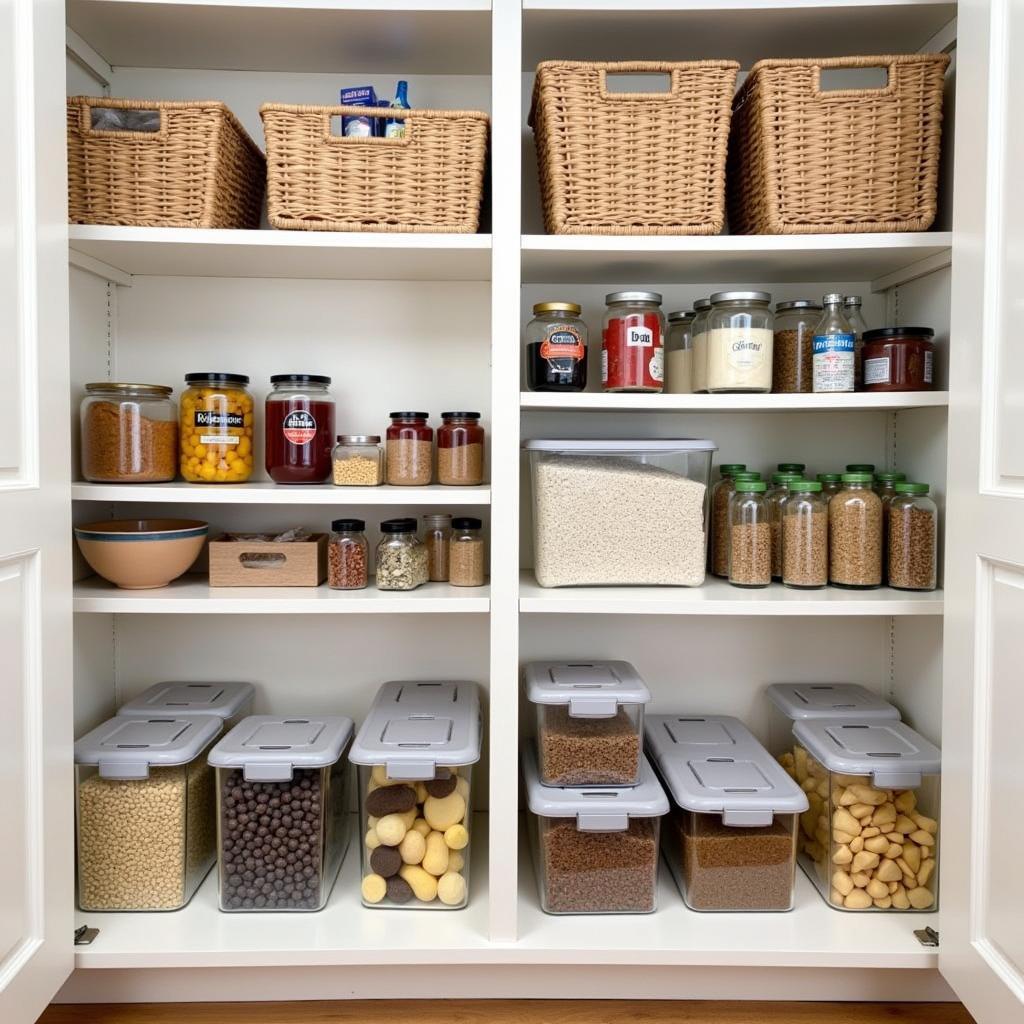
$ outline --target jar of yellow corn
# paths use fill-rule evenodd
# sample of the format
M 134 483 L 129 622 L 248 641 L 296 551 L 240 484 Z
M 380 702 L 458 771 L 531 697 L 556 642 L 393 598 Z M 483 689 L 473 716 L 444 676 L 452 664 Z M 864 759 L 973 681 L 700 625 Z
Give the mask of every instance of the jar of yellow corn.
M 252 473 L 254 416 L 252 397 L 247 390 L 248 375 L 225 373 L 191 373 L 184 376 L 187 387 L 180 400 L 180 472 L 187 481 L 201 483 L 232 483 L 246 481 Z

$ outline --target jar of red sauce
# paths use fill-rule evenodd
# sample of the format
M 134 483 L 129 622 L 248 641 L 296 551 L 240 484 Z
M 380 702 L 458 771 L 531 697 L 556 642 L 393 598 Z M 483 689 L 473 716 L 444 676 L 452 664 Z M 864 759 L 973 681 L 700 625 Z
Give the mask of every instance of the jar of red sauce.
M 930 390 L 934 388 L 934 360 L 933 329 L 924 327 L 890 327 L 866 331 L 863 336 L 863 386 L 865 392 L 921 391 Z
M 665 319 L 661 309 L 662 295 L 646 291 L 624 291 L 608 294 L 606 298 L 607 309 L 603 324 L 602 351 L 602 387 L 605 392 L 662 392 L 664 378 L 664 351 Z
M 484 448 L 484 429 L 479 425 L 480 412 L 442 412 L 443 423 L 437 432 L 437 456 L 438 482 L 443 485 L 477 485 L 483 482 Z
M 265 462 L 267 473 L 274 482 L 282 484 L 313 484 L 325 482 L 331 474 L 332 465 L 331 458 L 335 432 L 335 402 L 328 389 L 331 383 L 331 377 L 311 374 L 277 374 L 270 378 L 272 389 L 265 402 L 265 429 L 266 433 Z

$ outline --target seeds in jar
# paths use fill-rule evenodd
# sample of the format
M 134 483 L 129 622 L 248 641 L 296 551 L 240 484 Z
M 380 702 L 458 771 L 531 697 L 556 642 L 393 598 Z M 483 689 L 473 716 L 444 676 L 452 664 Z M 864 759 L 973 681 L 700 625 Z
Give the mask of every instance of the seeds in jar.
M 729 562 L 729 579 L 731 583 L 748 586 L 767 586 L 771 581 L 771 524 L 766 521 L 749 524 L 732 524 L 730 528 Z
M 378 589 L 387 590 L 411 590 L 427 582 L 429 578 L 427 547 L 421 544 L 404 547 L 387 547 L 379 548 L 376 569 L 376 584 Z
M 449 561 L 449 581 L 454 586 L 483 586 L 485 578 L 485 568 L 484 545 L 483 539 L 478 537 L 473 539 L 463 539 L 451 543 Z
M 483 446 L 479 442 L 451 447 L 438 447 L 438 482 L 447 485 L 469 485 L 481 483 L 483 477 Z
M 889 502 L 888 514 L 888 580 L 890 585 L 899 589 L 926 590 L 934 589 L 936 582 L 936 518 L 932 511 L 912 505 Z
M 368 564 L 367 551 L 364 545 L 345 538 L 331 541 L 328 547 L 328 584 L 331 589 L 351 590 L 365 588 L 368 584 Z
M 825 586 L 828 581 L 828 512 L 823 507 L 797 515 L 784 515 L 782 522 L 783 581 L 787 586 L 815 588 Z
M 542 784 L 549 786 L 631 786 L 636 782 L 639 770 L 640 738 L 637 728 L 623 709 L 619 708 L 614 716 L 606 718 L 571 718 L 567 706 L 553 705 L 542 709 L 538 743 L 539 767 Z
M 374 486 L 382 483 L 382 477 L 379 459 L 372 459 L 357 454 L 343 459 L 335 458 L 333 462 L 333 484 L 340 486 Z
M 395 440 L 387 439 L 386 448 L 387 482 L 392 485 L 430 485 L 432 475 L 433 443 L 427 440 L 414 440 L 402 438 Z
M 844 488 L 829 501 L 829 550 L 830 582 L 835 585 L 856 588 L 878 587 L 881 583 L 882 561 L 882 502 L 870 488 L 870 474 L 844 474 Z M 852 488 L 848 479 L 851 475 L 868 477 L 868 484 L 858 483 Z
M 173 420 L 158 420 L 146 416 L 141 405 L 130 402 L 118 404 L 108 401 L 93 401 L 85 410 L 82 427 L 82 474 L 85 479 L 96 482 L 164 482 L 173 480 L 176 474 L 178 424 Z

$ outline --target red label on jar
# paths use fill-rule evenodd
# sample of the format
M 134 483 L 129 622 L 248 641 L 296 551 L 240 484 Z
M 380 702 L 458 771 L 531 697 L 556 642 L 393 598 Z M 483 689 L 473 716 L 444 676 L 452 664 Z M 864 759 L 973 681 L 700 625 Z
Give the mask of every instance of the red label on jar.
M 544 359 L 570 359 L 581 360 L 585 354 L 585 347 L 581 336 L 578 330 L 570 325 L 550 331 L 541 343 L 540 348 L 540 356 Z
M 317 432 L 317 426 L 315 418 L 306 410 L 297 410 L 287 414 L 282 423 L 282 431 L 285 438 L 289 443 L 296 445 L 306 445 L 313 441 Z
M 660 319 L 656 313 L 635 313 L 611 319 L 603 333 L 602 378 L 605 390 L 647 390 L 660 391 L 663 385 L 662 358 L 663 342 Z

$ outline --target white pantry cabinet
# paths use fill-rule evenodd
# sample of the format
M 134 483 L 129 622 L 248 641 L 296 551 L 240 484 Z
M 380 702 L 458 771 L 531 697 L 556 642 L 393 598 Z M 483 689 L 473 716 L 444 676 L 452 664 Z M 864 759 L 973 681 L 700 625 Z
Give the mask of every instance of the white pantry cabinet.
M 1024 0 L 315 0 L 66 0 L 0 0 L 0 311 L 7 399 L 0 410 L 0 635 L 7 705 L 0 732 L 7 837 L 0 856 L 0 1020 L 30 1024 L 48 1001 L 340 998 L 400 990 L 405 997 L 539 996 L 964 1000 L 981 1024 L 1024 1021 L 1024 892 L 1019 883 L 1024 773 L 1016 732 L 1024 711 L 1019 665 L 1024 661 L 1024 480 L 1020 277 L 1024 205 L 1014 172 L 1024 154 L 1015 115 L 1024 32 Z M 768 682 L 855 680 L 890 698 L 944 753 L 940 911 L 922 915 L 835 913 L 801 877 L 791 914 L 700 914 L 686 910 L 664 871 L 657 914 L 644 917 L 546 917 L 540 908 L 520 810 L 517 746 L 533 717 L 520 713 L 519 664 L 571 656 L 631 660 L 652 688 L 653 710 L 737 714 L 765 739 Z M 326 910 L 314 915 L 221 915 L 211 876 L 185 910 L 163 914 L 80 914 L 74 908 L 71 740 L 158 679 L 251 679 L 259 712 L 363 714 L 386 678 L 476 678 L 488 716 L 469 908 L 440 915 L 364 909 L 358 899 L 358 856 L 352 851 Z M 535 64 L 542 59 L 737 58 L 746 69 L 759 57 L 949 50 L 941 212 L 931 232 L 899 235 L 725 237 L 549 237 L 542 233 L 532 136 L 525 124 Z M 942 589 L 931 594 L 738 591 L 716 580 L 693 592 L 627 589 L 543 590 L 533 582 L 528 483 L 518 453 L 524 437 L 710 436 L 723 459 L 766 468 L 794 458 L 820 470 L 864 460 L 929 481 L 943 512 Z M 386 97 L 406 77 L 413 105 L 487 110 L 492 116 L 490 206 L 477 236 L 336 234 L 65 227 L 64 74 L 69 94 L 224 100 L 261 142 L 260 102 L 332 103 L 340 85 L 372 84 Z M 181 384 L 185 372 L 214 369 L 250 373 L 258 403 L 273 371 L 331 373 L 342 431 L 381 431 L 391 408 L 479 408 L 490 436 L 489 487 L 359 491 L 272 488 L 262 475 L 232 488 L 89 485 L 78 477 L 77 407 L 85 382 L 106 379 Z M 521 327 L 534 301 L 575 297 L 595 337 L 605 293 L 625 284 L 656 288 L 673 310 L 721 287 L 763 286 L 779 301 L 834 290 L 861 293 L 870 325 L 928 323 L 936 329 L 938 390 L 925 395 L 665 396 L 528 394 L 523 384 Z M 136 515 L 195 516 L 218 528 L 323 527 L 345 509 L 375 521 L 442 509 L 481 516 L 491 539 L 490 586 L 472 592 L 434 585 L 412 594 L 247 591 L 211 593 L 199 577 L 160 591 L 125 594 L 96 581 L 72 552 L 71 522 Z M 100 929 L 91 945 L 72 945 L 78 925 Z M 941 935 L 937 950 L 914 937 L 926 924 Z

